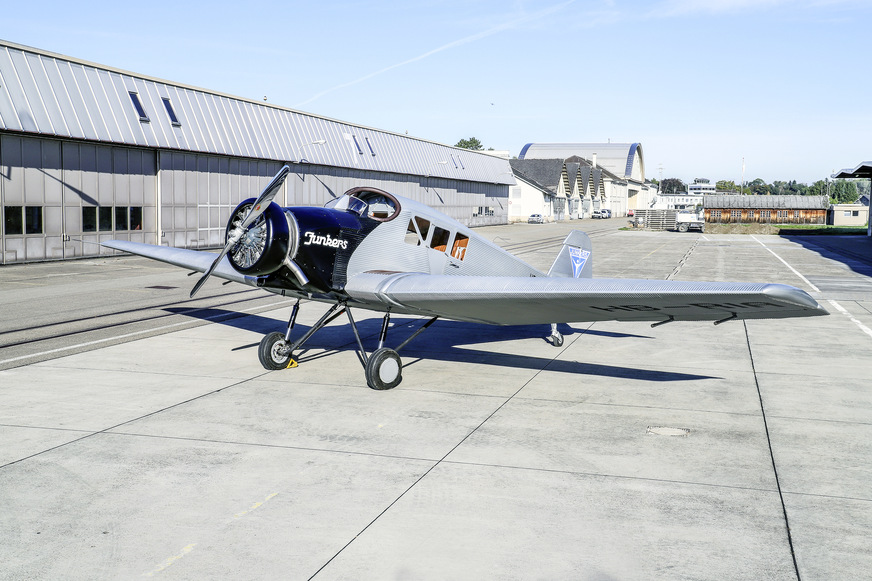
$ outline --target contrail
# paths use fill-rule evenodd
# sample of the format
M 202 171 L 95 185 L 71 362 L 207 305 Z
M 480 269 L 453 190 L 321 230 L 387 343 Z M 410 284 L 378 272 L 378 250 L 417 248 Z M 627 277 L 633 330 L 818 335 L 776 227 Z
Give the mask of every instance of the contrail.
M 329 93 L 355 85 L 394 69 L 419 61 L 443 51 L 470 43 L 506 30 L 524 22 L 546 16 L 558 11 L 575 2 L 577 0 L 569 0 L 562 3 L 532 14 L 527 15 L 473 35 L 446 44 L 415 57 L 386 67 L 349 82 L 344 83 L 318 93 L 296 106 L 301 107 L 306 105 Z

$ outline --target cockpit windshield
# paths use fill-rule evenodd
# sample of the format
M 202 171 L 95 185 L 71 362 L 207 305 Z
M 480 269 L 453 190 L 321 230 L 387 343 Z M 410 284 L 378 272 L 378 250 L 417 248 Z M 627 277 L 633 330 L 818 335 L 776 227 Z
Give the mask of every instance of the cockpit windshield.
M 362 217 L 366 214 L 367 208 L 367 203 L 364 201 L 351 195 L 345 194 L 345 195 L 330 201 L 324 207 L 342 211 L 347 211 L 352 212 Z
M 386 192 L 373 188 L 361 188 L 353 188 L 340 197 L 327 203 L 325 207 L 337 210 L 352 212 L 362 217 L 366 217 L 383 222 L 390 221 L 399 214 L 401 207 L 398 199 Z

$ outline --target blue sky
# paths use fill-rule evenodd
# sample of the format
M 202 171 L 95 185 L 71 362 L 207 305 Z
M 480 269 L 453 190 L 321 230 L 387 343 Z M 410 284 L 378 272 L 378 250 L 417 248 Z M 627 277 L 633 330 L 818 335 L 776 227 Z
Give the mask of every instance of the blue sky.
M 4 7 L 0 38 L 145 75 L 281 105 L 319 115 L 450 144 L 474 135 L 487 146 L 517 154 L 527 142 L 641 142 L 649 178 L 666 177 L 740 180 L 745 159 L 745 179 L 813 181 L 872 158 L 872 85 L 867 65 L 872 55 L 872 2 L 866 0 L 664 0 L 657 1 L 577 0 L 562 1 L 426 0 L 406 4 L 379 0 L 324 2 L 178 2 L 122 3 L 97 0 L 85 4 L 67 2 L 13 3 Z

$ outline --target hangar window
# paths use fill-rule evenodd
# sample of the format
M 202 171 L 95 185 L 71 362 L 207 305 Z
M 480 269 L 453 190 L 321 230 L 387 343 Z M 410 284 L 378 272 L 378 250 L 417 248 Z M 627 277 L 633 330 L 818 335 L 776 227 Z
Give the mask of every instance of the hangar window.
M 148 122 L 150 121 L 145 111 L 141 101 L 137 92 L 131 91 L 130 90 L 129 94 L 134 107 L 135 108 L 141 122 Z
M 142 230 L 143 207 L 130 207 L 130 225 L 129 223 L 130 230 Z
M 97 232 L 97 207 L 83 206 L 82 209 L 82 232 Z
M 4 223 L 4 234 L 9 235 L 19 235 L 23 234 L 23 221 L 22 216 L 23 206 L 5 206 L 4 211 L 5 216 Z
M 114 212 L 115 216 L 115 230 L 119 230 L 121 231 L 128 230 L 128 207 L 116 207 Z
M 172 104 L 169 98 L 162 98 L 165 108 L 173 126 L 181 126 L 180 122 L 174 111 Z
M 5 206 L 4 211 L 4 223 L 3 232 L 7 235 L 38 234 L 43 234 L 43 209 L 39 206 Z
M 24 208 L 25 224 L 25 234 L 39 234 L 43 233 L 43 211 L 42 207 L 36 206 L 27 206 Z
M 98 210 L 98 223 L 100 231 L 111 231 L 112 229 L 113 207 L 100 207 Z

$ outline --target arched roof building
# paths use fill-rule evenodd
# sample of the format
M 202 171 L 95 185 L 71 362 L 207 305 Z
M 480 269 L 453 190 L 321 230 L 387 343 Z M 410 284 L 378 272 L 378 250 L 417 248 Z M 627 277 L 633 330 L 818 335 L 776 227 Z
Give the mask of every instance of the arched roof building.
M 593 162 L 620 177 L 641 183 L 645 183 L 645 173 L 644 160 L 641 143 L 529 143 L 522 148 L 518 159 L 566 159 L 573 156 L 578 156 Z

